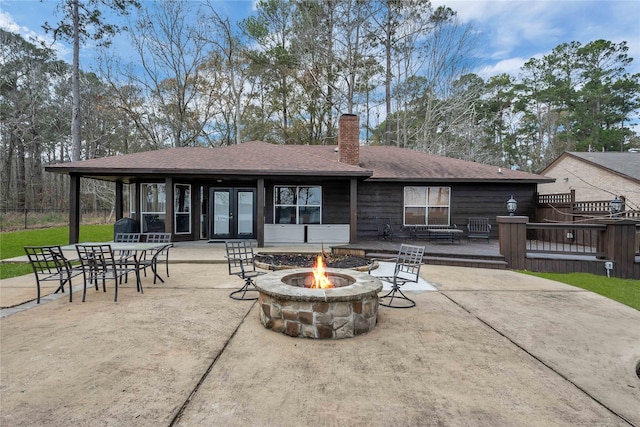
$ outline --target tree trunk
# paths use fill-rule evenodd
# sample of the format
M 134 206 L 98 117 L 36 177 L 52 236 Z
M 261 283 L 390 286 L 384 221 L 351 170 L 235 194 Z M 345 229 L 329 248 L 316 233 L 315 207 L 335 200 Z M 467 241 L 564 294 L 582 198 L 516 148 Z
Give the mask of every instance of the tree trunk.
M 80 96 L 79 73 L 79 0 L 73 0 L 73 54 L 72 77 L 72 96 L 73 100 L 71 129 L 72 127 L 72 146 L 71 161 L 80 161 L 81 146 L 80 123 Z

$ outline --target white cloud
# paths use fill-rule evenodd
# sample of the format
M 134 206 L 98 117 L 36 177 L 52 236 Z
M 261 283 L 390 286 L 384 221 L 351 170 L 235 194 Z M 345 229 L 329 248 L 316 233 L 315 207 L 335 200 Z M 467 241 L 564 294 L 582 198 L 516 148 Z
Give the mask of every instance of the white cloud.
M 13 33 L 18 34 L 28 41 L 35 44 L 43 43 L 44 45 L 49 47 L 54 50 L 59 58 L 63 59 L 69 56 L 71 51 L 67 47 L 60 43 L 54 43 L 53 38 L 51 35 L 45 33 L 44 30 L 40 33 L 36 32 L 29 28 L 16 23 L 12 15 L 6 11 L 0 10 L 0 28 Z M 3 2 L 0 2 L 1 6 Z
M 617 43 L 627 41 L 630 56 L 635 59 L 628 71 L 635 72 L 640 71 L 640 26 L 637 21 L 640 16 L 640 2 L 623 0 L 596 1 L 582 0 L 571 1 L 515 0 L 433 0 L 433 6 L 448 6 L 457 11 L 460 20 L 473 26 L 481 36 L 482 49 L 478 54 L 480 63 L 484 64 L 479 74 L 504 72 L 517 71 L 517 63 L 524 64 L 528 59 L 548 54 L 558 45 L 575 41 L 585 44 L 597 39 L 604 39 Z
M 515 57 L 496 62 L 495 64 L 483 66 L 475 72 L 484 79 L 489 79 L 490 77 L 502 74 L 508 74 L 516 77 L 519 73 L 521 68 L 530 58 Z

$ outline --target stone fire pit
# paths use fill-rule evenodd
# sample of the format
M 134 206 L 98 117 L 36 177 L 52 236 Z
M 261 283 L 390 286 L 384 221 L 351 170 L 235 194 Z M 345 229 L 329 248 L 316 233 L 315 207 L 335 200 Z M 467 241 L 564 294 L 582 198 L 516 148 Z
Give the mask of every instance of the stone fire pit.
M 377 323 L 378 303 L 378 294 L 382 289 L 382 281 L 368 274 L 352 270 L 326 269 L 327 275 L 336 288 L 325 289 L 311 289 L 312 273 L 308 268 L 277 271 L 258 277 L 255 284 L 259 292 L 260 320 L 266 328 L 294 337 L 302 337 L 318 339 L 337 339 L 348 338 L 371 331 Z

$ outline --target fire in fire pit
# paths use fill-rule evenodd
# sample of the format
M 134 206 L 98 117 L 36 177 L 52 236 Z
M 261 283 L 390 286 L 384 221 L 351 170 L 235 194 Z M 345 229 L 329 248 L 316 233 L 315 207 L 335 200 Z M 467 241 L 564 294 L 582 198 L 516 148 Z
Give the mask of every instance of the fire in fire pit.
M 333 288 L 334 286 L 329 279 L 326 273 L 325 266 L 322 255 L 318 255 L 316 264 L 313 269 L 313 280 L 311 288 Z

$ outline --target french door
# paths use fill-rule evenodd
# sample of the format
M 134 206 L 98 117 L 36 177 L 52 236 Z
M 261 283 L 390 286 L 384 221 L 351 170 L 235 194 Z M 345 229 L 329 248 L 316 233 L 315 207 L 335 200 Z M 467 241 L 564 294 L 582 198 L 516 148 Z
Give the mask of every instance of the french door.
M 210 239 L 251 239 L 255 238 L 256 196 L 256 189 L 247 188 L 210 188 L 210 226 L 211 234 Z

